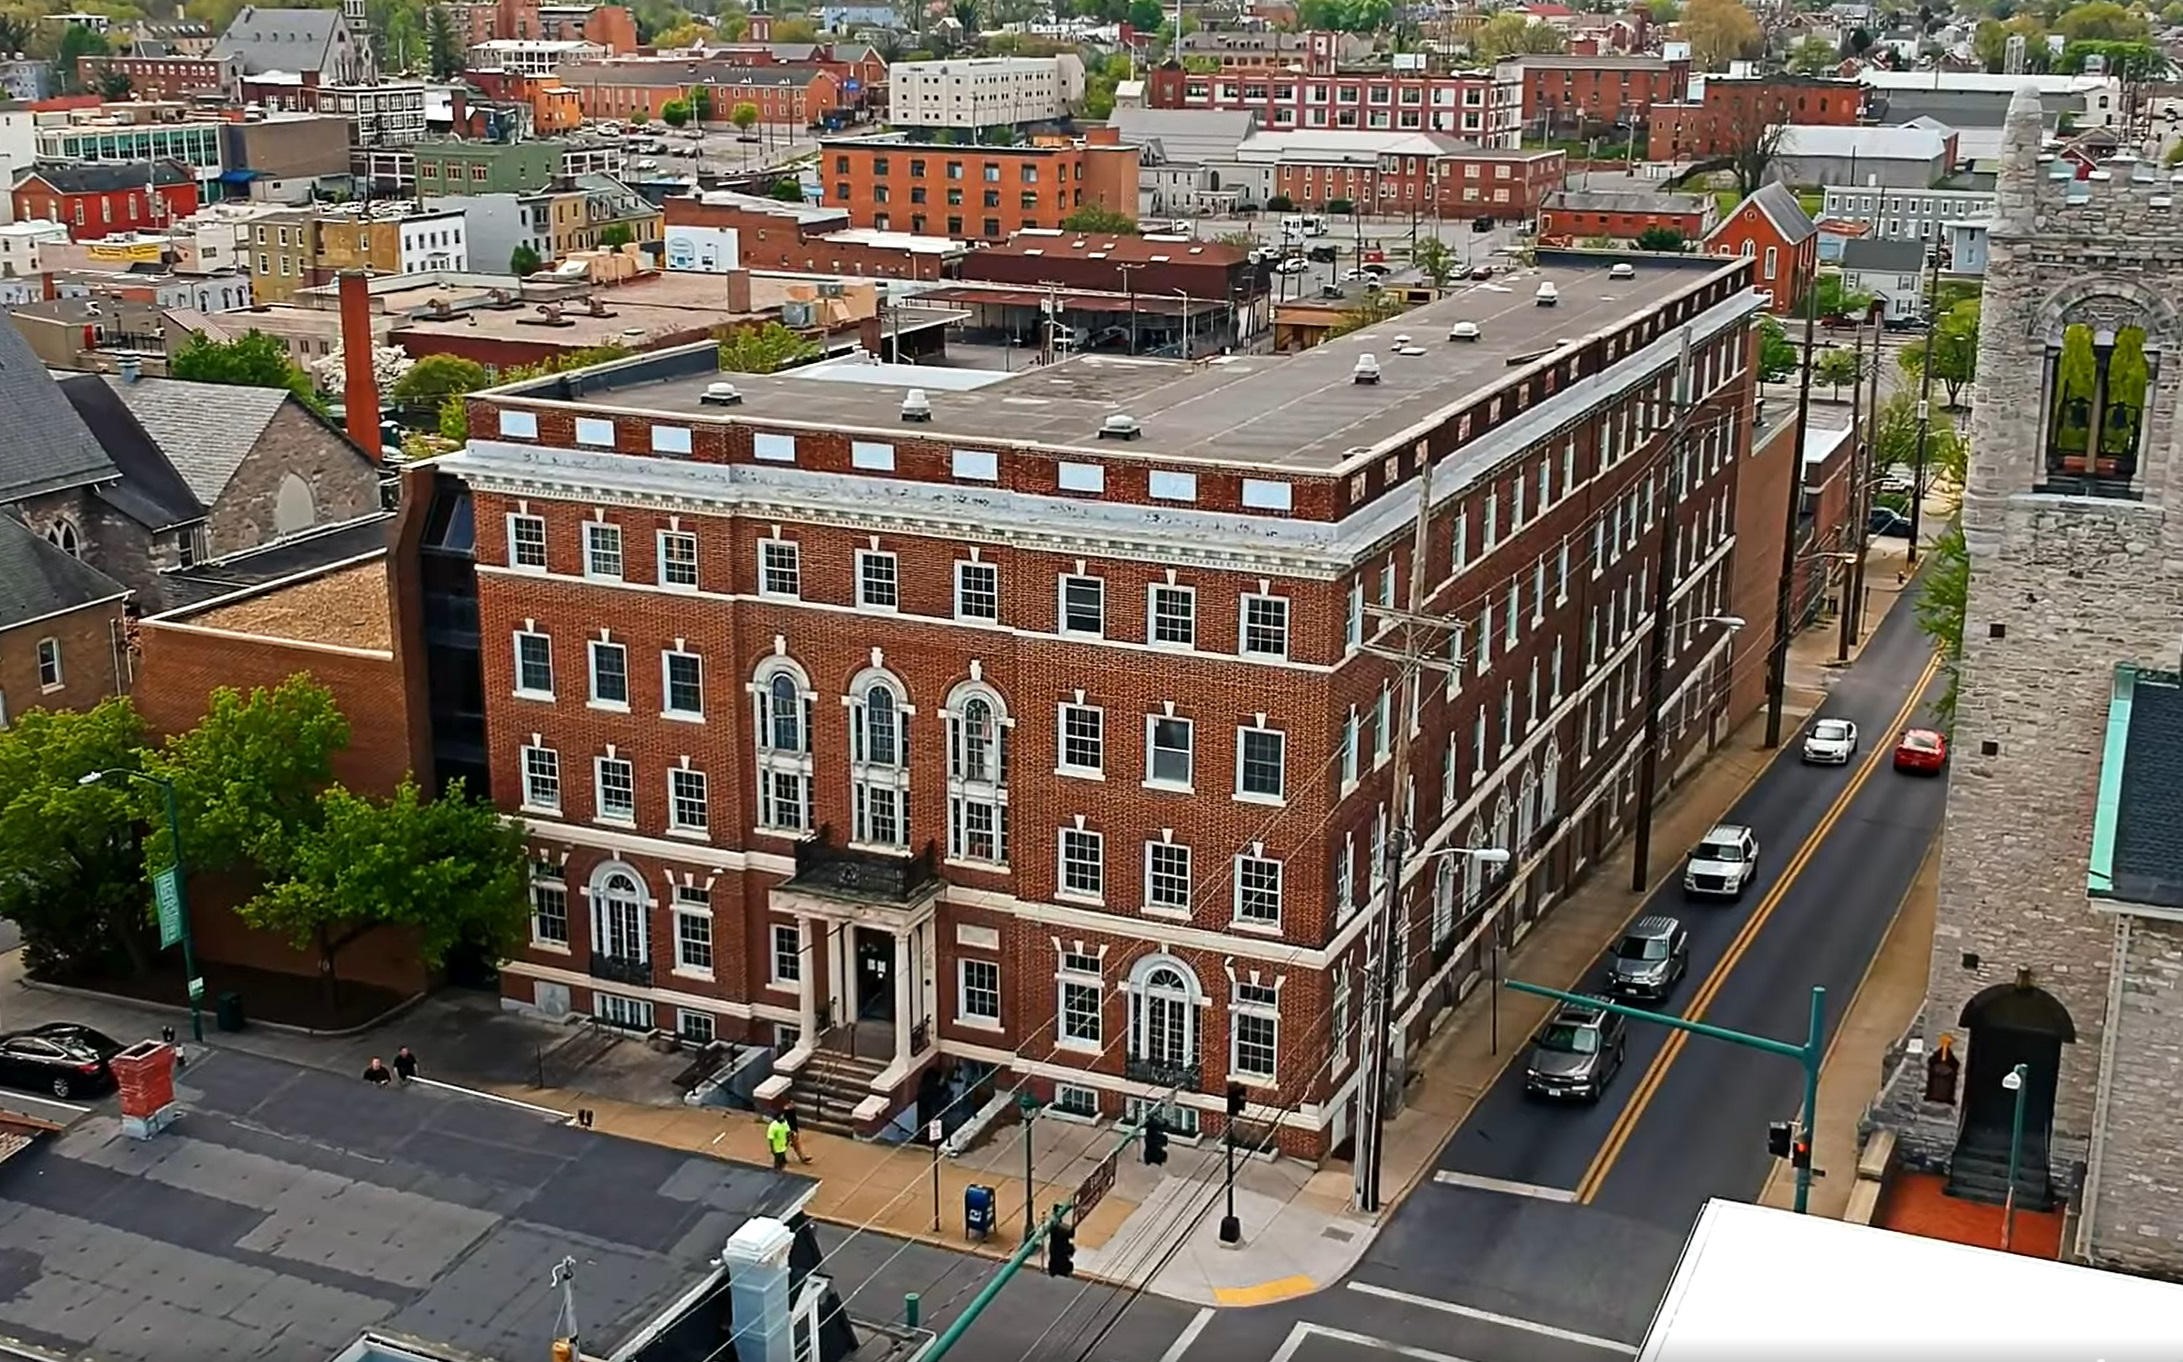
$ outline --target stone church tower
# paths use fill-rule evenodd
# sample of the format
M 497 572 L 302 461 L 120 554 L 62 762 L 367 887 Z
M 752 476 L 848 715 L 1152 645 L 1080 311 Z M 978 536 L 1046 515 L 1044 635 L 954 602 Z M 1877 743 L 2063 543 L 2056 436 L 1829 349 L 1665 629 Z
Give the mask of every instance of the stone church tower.
M 2016 1097 L 2003 1081 L 2024 1064 L 2026 1178 L 2019 1199 L 2069 1198 L 2083 1213 L 2075 1253 L 2098 1265 L 2183 1278 L 2183 777 L 2183 688 L 2176 675 L 2183 625 L 2183 212 L 2176 180 L 2154 162 L 2121 157 L 2081 180 L 2067 163 L 2043 155 L 2039 100 L 2028 86 L 2014 97 L 2007 117 L 1981 323 L 1964 528 L 1972 568 L 1931 974 L 1919 1053 L 1907 1056 L 1872 1117 L 1896 1132 L 1909 1165 L 1947 1172 L 1956 1194 L 2001 1200 Z

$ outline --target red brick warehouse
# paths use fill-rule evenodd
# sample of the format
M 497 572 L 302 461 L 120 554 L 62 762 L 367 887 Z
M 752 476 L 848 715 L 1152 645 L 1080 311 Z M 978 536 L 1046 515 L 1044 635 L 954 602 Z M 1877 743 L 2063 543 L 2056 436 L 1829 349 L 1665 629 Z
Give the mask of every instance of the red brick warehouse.
M 1427 367 L 1396 359 L 1394 329 L 1430 331 L 1461 311 L 1452 299 L 1303 355 L 1228 366 L 1062 364 L 995 376 L 848 362 L 724 382 L 707 347 L 643 356 L 604 376 L 539 379 L 471 398 L 472 446 L 444 466 L 474 491 L 489 760 L 497 799 L 528 828 L 538 858 L 532 945 L 501 974 L 513 1004 L 776 1046 L 774 1090 L 824 1093 L 867 1131 L 909 1112 L 928 1071 L 943 1092 L 1009 1072 L 1064 1109 L 1121 1116 L 1173 1095 L 1186 1123 L 1218 1131 L 1228 1082 L 1246 1086 L 1250 1127 L 1307 1156 L 1343 1146 L 1353 1127 L 1367 924 L 1394 820 L 1413 822 L 1422 848 L 1501 845 L 1514 859 L 1497 877 L 1449 857 L 1413 859 L 1402 885 L 1393 1031 L 1403 1054 L 1485 968 L 1484 934 L 1534 919 L 1620 834 L 1633 794 L 1644 650 L 1659 571 L 1674 574 L 1664 721 L 1677 754 L 1705 743 L 1728 693 L 1731 639 L 1713 620 L 1730 598 L 1737 463 L 1748 442 L 1750 265 L 1693 256 L 1614 281 L 1601 261 L 1546 266 L 1565 302 L 1552 311 L 1515 296 L 1482 318 L 1488 340 Z M 1419 572 L 1443 668 L 1406 703 L 1395 664 L 1368 648 Z M 1687 392 L 1705 404 L 1669 499 L 1668 402 L 1688 353 Z M 1423 561 L 1410 554 L 1420 473 L 1439 466 Z M 1351 368 L 1360 346 L 1387 364 L 1363 418 Z M 1389 753 L 1406 721 L 1413 730 L 1413 781 L 1395 791 Z M 1101 442 L 1099 426 L 1118 409 L 1140 419 L 1141 439 Z M 1646 549 L 1670 513 L 1683 531 L 1674 563 Z M 903 417 L 909 386 L 925 392 L 929 421 Z

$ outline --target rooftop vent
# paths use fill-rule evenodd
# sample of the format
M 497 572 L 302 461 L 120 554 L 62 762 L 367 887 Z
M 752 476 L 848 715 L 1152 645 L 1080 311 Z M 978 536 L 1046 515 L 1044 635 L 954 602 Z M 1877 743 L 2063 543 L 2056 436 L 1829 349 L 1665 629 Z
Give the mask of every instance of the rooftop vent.
M 1380 366 L 1374 354 L 1364 353 L 1359 356 L 1355 363 L 1352 374 L 1352 381 L 1357 384 L 1378 384 L 1382 376 Z
M 1124 413 L 1114 413 L 1105 418 L 1098 432 L 1099 438 L 1108 439 L 1134 440 L 1140 437 L 1142 433 L 1141 425 L 1134 416 Z
M 708 384 L 700 398 L 701 404 L 730 406 L 742 404 L 742 395 L 734 384 L 722 381 Z
M 932 411 L 930 402 L 924 390 L 920 388 L 912 388 L 905 393 L 901 408 L 901 417 L 905 422 L 928 423 L 932 420 Z

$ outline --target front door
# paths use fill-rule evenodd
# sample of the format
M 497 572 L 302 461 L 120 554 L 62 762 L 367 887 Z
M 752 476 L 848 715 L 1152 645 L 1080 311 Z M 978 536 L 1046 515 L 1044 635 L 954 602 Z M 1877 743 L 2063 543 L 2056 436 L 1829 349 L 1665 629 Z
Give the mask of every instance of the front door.
M 1989 1026 L 1972 1028 L 1963 1099 L 1964 1119 L 1960 1143 L 1966 1147 L 2006 1151 L 2011 1139 L 2017 1095 L 2004 1085 L 2004 1079 L 2019 1062 L 2026 1066 L 2027 1076 L 2024 1094 L 2024 1148 L 2036 1160 L 2043 1159 L 2051 1129 L 2062 1040 L 2057 1034 Z
M 893 1020 L 895 1011 L 895 982 L 893 978 L 895 944 L 892 935 L 857 927 L 855 944 L 857 1001 L 856 1014 L 859 1020 Z

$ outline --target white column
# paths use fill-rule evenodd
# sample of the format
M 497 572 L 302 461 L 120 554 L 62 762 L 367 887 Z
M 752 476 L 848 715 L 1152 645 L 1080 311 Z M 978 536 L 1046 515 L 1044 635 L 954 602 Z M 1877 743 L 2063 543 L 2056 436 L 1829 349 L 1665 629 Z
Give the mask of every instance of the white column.
M 913 966 L 909 935 L 906 931 L 893 934 L 893 956 L 894 1026 L 895 1036 L 894 1067 L 904 1066 L 911 1060 L 910 1049 Z
M 817 974 L 823 961 L 822 953 L 815 948 L 813 940 L 814 919 L 800 916 L 797 920 L 799 947 L 799 1002 L 801 1037 L 798 1045 L 803 1048 L 815 1047 L 818 1038 Z

